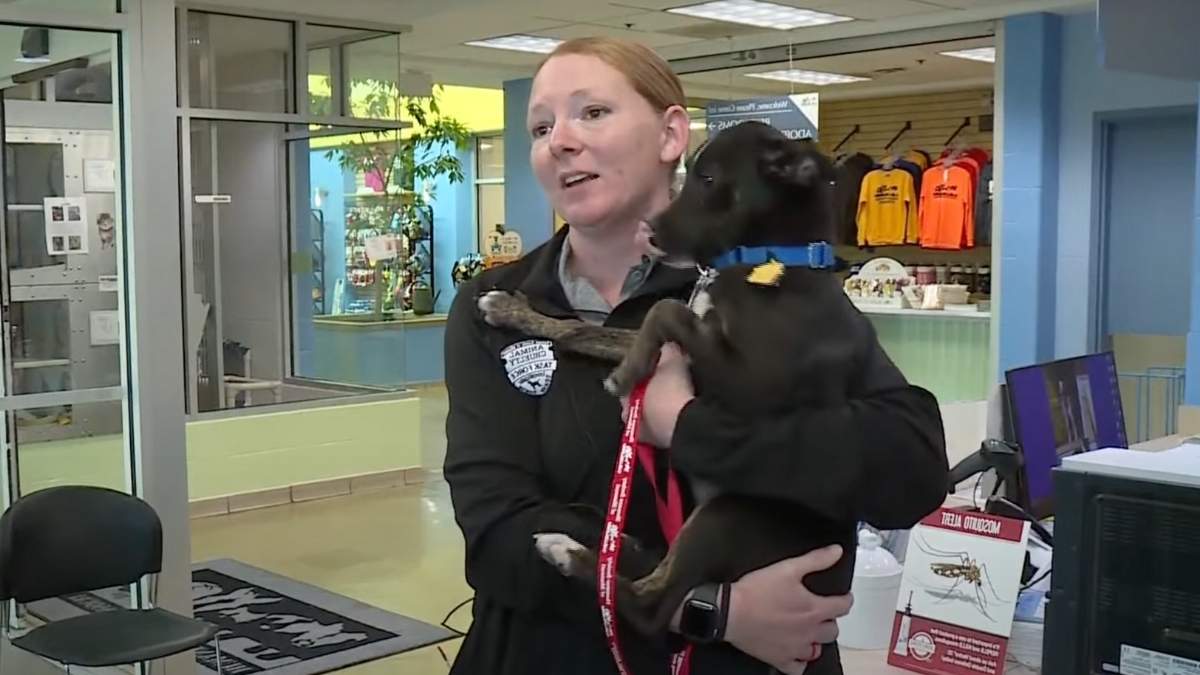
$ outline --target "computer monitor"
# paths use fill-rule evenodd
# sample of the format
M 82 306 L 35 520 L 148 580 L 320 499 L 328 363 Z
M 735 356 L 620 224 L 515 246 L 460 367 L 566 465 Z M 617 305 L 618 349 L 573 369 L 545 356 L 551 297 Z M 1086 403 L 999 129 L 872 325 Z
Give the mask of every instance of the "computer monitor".
M 1062 457 L 1107 447 L 1128 447 L 1116 363 L 1112 352 L 1103 352 L 1011 370 L 1006 373 L 1009 403 L 1016 440 L 1022 454 L 1024 470 L 1022 478 L 1023 506 L 1039 518 L 1053 514 L 1053 495 L 1052 472 L 1061 462 Z

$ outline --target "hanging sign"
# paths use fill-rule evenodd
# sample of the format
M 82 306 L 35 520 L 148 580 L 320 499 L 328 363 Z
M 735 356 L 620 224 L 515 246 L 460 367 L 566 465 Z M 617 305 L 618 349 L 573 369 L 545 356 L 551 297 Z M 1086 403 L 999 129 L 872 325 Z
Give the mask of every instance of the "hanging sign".
M 793 139 L 818 139 L 819 93 L 807 93 L 781 96 L 774 96 L 723 102 L 710 103 L 706 110 L 707 127 L 709 138 L 724 130 L 748 121 L 756 121 L 771 125 Z
M 922 520 L 911 532 L 887 661 L 891 665 L 930 675 L 1001 675 L 1004 671 L 1030 526 L 1028 522 L 981 513 L 942 508 Z

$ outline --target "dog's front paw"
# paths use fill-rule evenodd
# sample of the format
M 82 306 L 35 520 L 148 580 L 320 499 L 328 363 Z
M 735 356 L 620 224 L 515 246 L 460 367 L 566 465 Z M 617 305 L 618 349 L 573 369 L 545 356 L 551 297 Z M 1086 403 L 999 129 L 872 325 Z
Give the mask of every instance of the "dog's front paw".
M 528 300 L 522 294 L 496 290 L 483 293 L 477 300 L 477 305 L 485 321 L 493 327 L 500 327 L 511 326 L 514 315 L 529 308 Z
M 620 364 L 617 368 L 613 370 L 603 383 L 605 389 L 614 396 L 622 398 L 630 395 L 637 384 L 644 376 L 634 364 L 627 359 Z
M 556 533 L 540 533 L 534 535 L 535 546 L 541 556 L 556 567 L 566 577 L 579 576 L 581 560 L 587 557 L 588 551 L 586 547 L 566 534 Z

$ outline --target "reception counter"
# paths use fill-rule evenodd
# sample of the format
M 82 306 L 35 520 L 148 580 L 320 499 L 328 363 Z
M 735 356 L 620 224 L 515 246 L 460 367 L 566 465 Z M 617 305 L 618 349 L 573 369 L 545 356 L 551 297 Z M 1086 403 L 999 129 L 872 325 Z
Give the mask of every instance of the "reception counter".
M 320 316 L 313 319 L 313 350 L 306 357 L 306 376 L 321 380 L 350 384 L 389 388 L 401 388 L 411 385 L 443 381 L 443 342 L 446 314 L 418 315 L 406 314 L 376 321 L 374 315 L 354 315 Z
M 991 360 L 991 314 L 987 312 L 966 312 L 881 308 L 861 309 L 873 321 L 881 344 L 909 381 L 934 393 L 941 403 L 986 400 L 993 379 L 988 376 Z
M 411 385 L 443 381 L 443 336 L 446 316 L 442 313 L 422 316 L 404 315 L 381 321 L 374 320 L 373 315 L 322 316 L 314 319 L 314 350 L 304 357 L 306 376 L 321 380 L 387 388 L 401 388 Z M 904 309 L 872 309 L 863 311 L 872 319 L 885 350 L 910 381 L 932 391 L 942 403 L 986 400 L 990 381 L 988 374 L 991 345 L 990 314 Z

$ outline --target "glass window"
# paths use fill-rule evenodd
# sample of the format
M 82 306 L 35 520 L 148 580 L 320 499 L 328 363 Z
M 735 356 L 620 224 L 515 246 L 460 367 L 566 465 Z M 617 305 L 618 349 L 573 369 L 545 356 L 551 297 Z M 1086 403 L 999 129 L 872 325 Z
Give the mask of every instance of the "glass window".
M 475 142 L 476 224 L 479 240 L 479 252 L 485 256 L 489 255 L 487 236 L 503 226 L 505 220 L 504 171 L 504 140 L 502 135 L 480 136 Z
M 504 141 L 502 136 L 489 136 L 478 139 L 477 144 L 477 179 L 504 179 Z
M 56 74 L 53 79 L 56 101 L 65 102 L 113 103 L 111 64 L 106 62 L 89 65 L 85 67 L 69 69 Z
M 14 6 L 19 7 L 23 6 L 37 9 L 50 10 L 113 13 L 121 11 L 121 2 L 117 0 L 9 0 L 5 5 L 10 7 Z
M 308 95 L 308 110 L 310 114 L 320 116 L 335 115 L 339 112 L 333 108 L 332 50 L 328 47 L 309 50 L 308 55 L 308 77 L 307 81 Z
M 395 110 L 396 94 L 398 90 L 401 95 L 421 95 L 420 91 L 406 91 L 400 81 L 399 35 L 386 35 L 379 37 L 361 40 L 343 45 L 343 63 L 346 82 L 347 110 L 356 118 L 400 120 L 400 111 Z
M 505 219 L 505 196 L 503 183 L 485 183 L 477 185 L 477 214 L 480 237 L 480 253 L 485 256 L 493 253 L 486 249 L 486 235 L 496 231 L 497 226 L 503 226 Z
M 40 81 L 14 85 L 3 90 L 3 95 L 6 100 L 19 100 L 38 101 L 43 100 L 44 96 L 43 89 L 43 83 Z
M 188 15 L 188 52 L 190 105 L 194 107 L 266 112 L 291 112 L 291 78 L 293 58 L 292 25 L 288 22 L 267 20 L 191 11 Z

